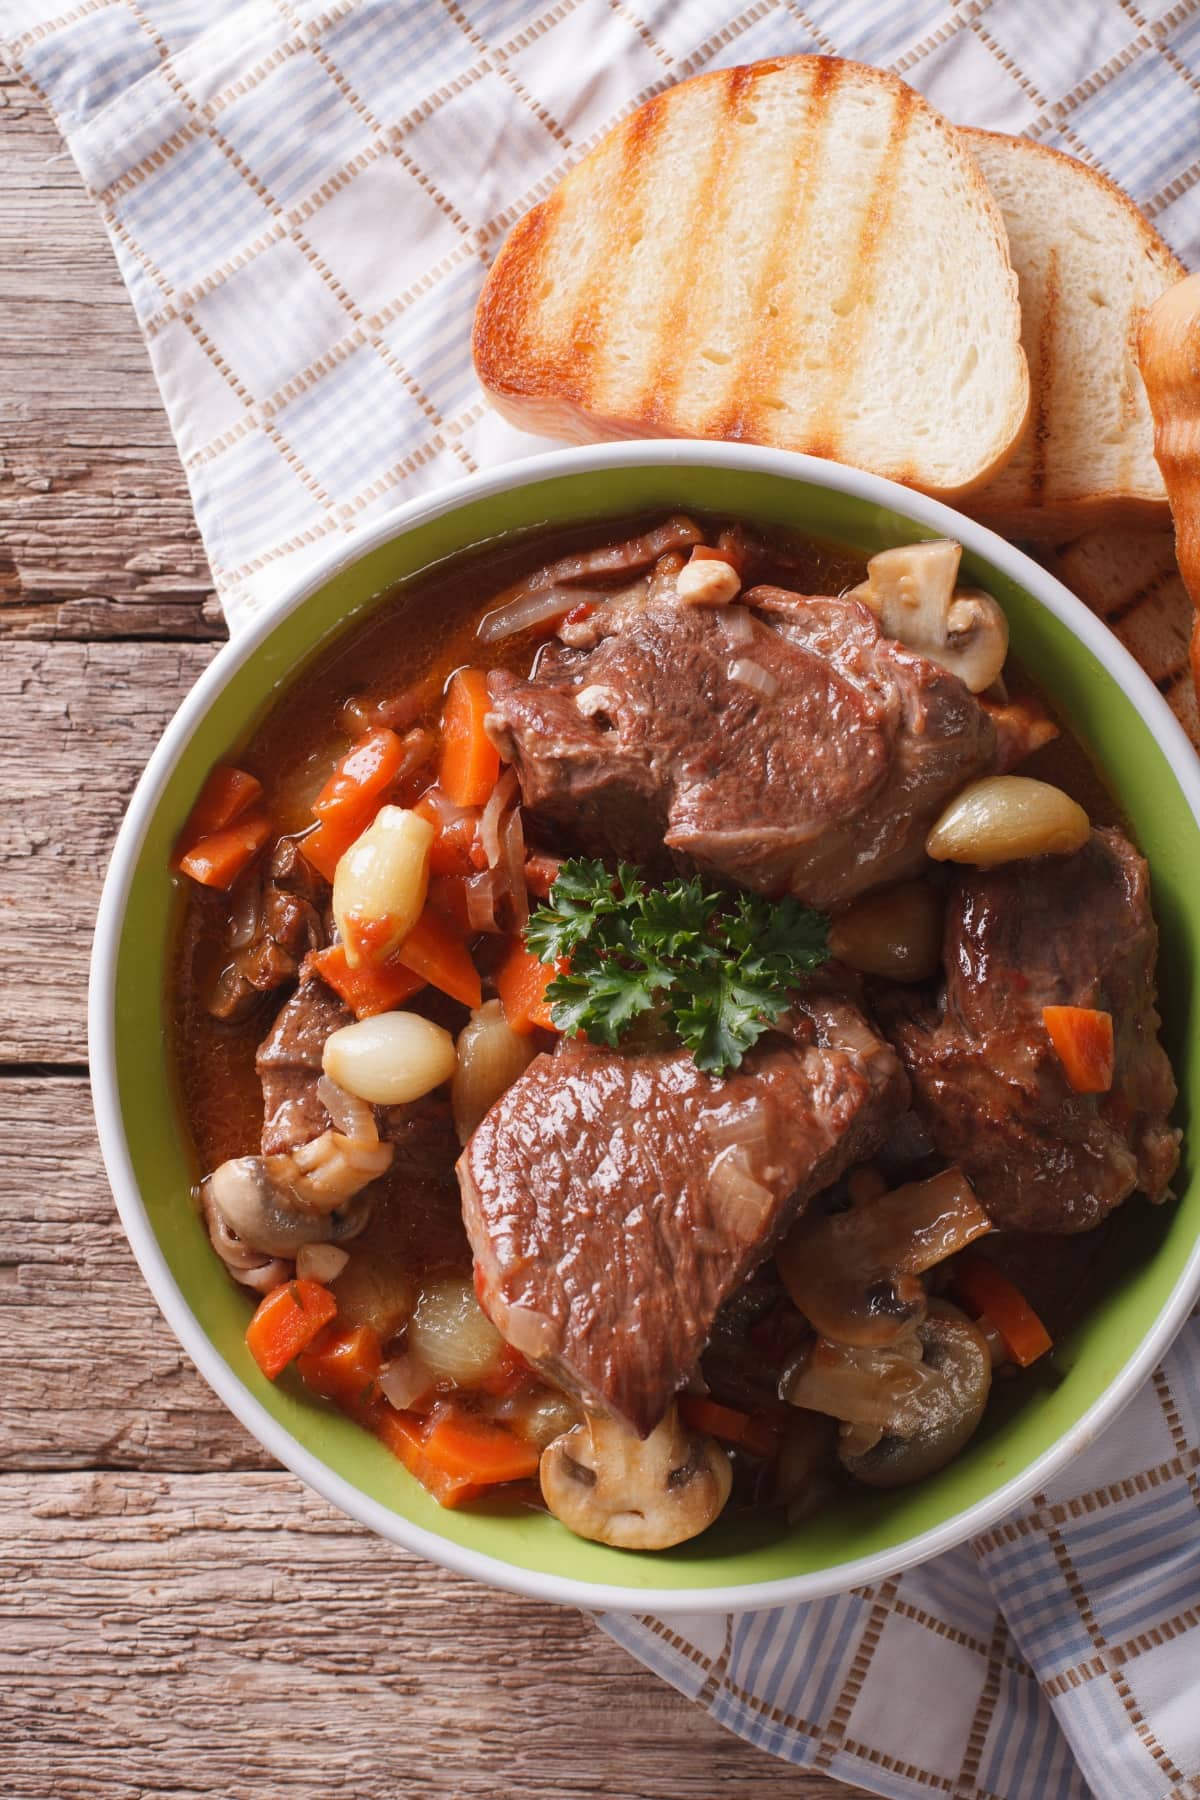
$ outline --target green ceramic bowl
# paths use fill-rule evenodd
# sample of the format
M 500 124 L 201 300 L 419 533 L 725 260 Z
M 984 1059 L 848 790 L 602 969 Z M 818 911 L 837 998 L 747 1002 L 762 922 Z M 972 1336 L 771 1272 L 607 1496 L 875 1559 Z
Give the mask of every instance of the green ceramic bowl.
M 1034 1490 L 1105 1425 L 1142 1382 L 1183 1320 L 1200 1284 L 1200 1185 L 1186 1143 L 1177 1204 L 1153 1210 L 1134 1202 L 1121 1218 L 1120 1247 L 1087 1318 L 1056 1350 L 1060 1381 L 994 1404 L 984 1426 L 957 1462 L 921 1486 L 891 1494 L 864 1493 L 794 1531 L 773 1520 L 721 1522 L 699 1540 L 658 1555 L 623 1552 L 578 1540 L 549 1516 L 507 1509 L 442 1511 L 384 1448 L 287 1376 L 274 1387 L 259 1375 L 242 1342 L 251 1302 L 229 1281 L 188 1201 L 196 1170 L 165 1050 L 168 952 L 181 898 L 167 869 L 171 845 L 211 764 L 235 754 L 282 687 L 348 625 L 381 603 L 402 607 L 404 586 L 438 561 L 514 532 L 658 510 L 696 508 L 794 528 L 868 552 L 918 536 L 956 536 L 964 545 L 967 578 L 995 593 L 1007 610 L 1015 652 L 1044 684 L 1105 775 L 1150 862 L 1161 933 L 1165 1032 L 1181 1087 L 1178 1117 L 1186 1132 L 1200 1085 L 1200 1058 L 1193 1047 L 1193 977 L 1200 960 L 1200 767 L 1157 691 L 1103 626 L 1037 565 L 979 526 L 898 486 L 834 464 L 744 446 L 651 442 L 560 452 L 465 481 L 362 531 L 263 620 L 222 651 L 184 704 L 152 758 L 128 811 L 104 890 L 93 955 L 90 1022 L 94 1093 L 102 1146 L 124 1227 L 163 1312 L 206 1379 L 271 1453 L 347 1512 L 404 1547 L 494 1584 L 583 1606 L 665 1611 L 760 1607 L 827 1594 L 895 1572 L 978 1533 Z

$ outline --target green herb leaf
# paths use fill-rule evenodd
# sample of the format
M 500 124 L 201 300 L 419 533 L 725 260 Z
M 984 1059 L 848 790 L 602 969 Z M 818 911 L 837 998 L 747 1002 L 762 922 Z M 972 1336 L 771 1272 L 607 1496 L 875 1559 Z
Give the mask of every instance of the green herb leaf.
M 563 864 L 547 903 L 531 914 L 526 933 L 527 946 L 545 964 L 566 958 L 571 966 L 546 989 L 555 1022 L 562 1030 L 614 1048 L 647 1013 L 655 1012 L 693 1056 L 699 1068 L 717 1074 L 738 1066 L 749 1048 L 781 1017 L 805 975 L 828 959 L 827 920 L 790 899 L 775 903 L 755 895 L 728 896 L 707 890 L 697 876 L 650 887 L 635 866 L 621 863 L 615 875 L 596 859 L 575 859 Z

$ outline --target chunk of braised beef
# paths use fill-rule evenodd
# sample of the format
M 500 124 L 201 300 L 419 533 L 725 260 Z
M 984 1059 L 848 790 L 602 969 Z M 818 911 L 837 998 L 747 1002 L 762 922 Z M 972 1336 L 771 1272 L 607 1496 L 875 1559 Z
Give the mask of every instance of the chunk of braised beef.
M 1136 1189 L 1155 1201 L 1165 1196 L 1179 1156 L 1179 1134 L 1168 1123 L 1177 1088 L 1160 1039 L 1155 983 L 1157 939 L 1145 862 L 1117 830 L 1094 830 L 1088 843 L 1073 855 L 1026 859 L 990 870 L 964 869 L 953 881 L 947 901 L 944 950 L 945 984 L 936 1007 L 901 993 L 880 1001 L 881 1015 L 909 1070 L 917 1109 L 943 1157 L 963 1167 L 986 1211 L 999 1226 L 1052 1234 L 1092 1229 Z M 1111 1012 L 1116 1040 L 1112 1090 L 1098 1094 L 1074 1092 L 1042 1019 L 1042 1009 L 1055 1004 Z
M 246 944 L 236 949 L 218 977 L 207 1008 L 217 1018 L 232 1022 L 248 1017 L 264 996 L 297 977 L 304 956 L 328 942 L 327 917 L 330 887 L 305 860 L 294 840 L 284 837 L 276 843 L 259 895 L 253 933 Z
M 653 583 L 644 600 L 597 608 L 586 623 L 586 645 L 546 645 L 529 680 L 502 669 L 489 675 L 490 733 L 517 770 L 525 803 L 535 818 L 583 851 L 627 857 L 653 869 L 675 860 L 771 895 L 790 892 L 813 906 L 832 905 L 921 867 L 925 835 L 947 800 L 967 782 L 1000 766 L 997 728 L 984 705 L 949 671 L 882 634 L 868 607 L 850 597 L 799 596 L 776 588 L 754 587 L 735 608 L 690 607 Z
M 769 1253 L 803 1206 L 851 1164 L 871 1155 L 908 1101 L 899 1061 L 854 1005 L 838 995 L 812 993 L 794 1009 L 792 1036 L 772 1032 L 757 1044 L 737 1070 L 720 1079 L 699 1072 L 688 1051 L 608 1051 L 573 1042 L 535 1059 L 480 1123 L 458 1162 L 464 1220 L 475 1257 L 481 1302 L 506 1338 L 559 1385 L 626 1419 L 644 1436 L 656 1425 L 672 1395 L 695 1369 L 721 1307 Z

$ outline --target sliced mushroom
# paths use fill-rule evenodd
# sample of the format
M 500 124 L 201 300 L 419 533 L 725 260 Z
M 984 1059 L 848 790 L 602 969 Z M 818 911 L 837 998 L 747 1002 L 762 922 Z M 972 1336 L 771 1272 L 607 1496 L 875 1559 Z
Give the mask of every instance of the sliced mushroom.
M 956 588 L 962 546 L 951 540 L 935 540 L 891 548 L 869 559 L 867 580 L 852 590 L 852 596 L 864 602 L 878 618 L 882 631 L 956 674 L 972 692 L 983 692 L 999 678 L 1008 649 L 1008 628 L 1005 614 L 993 597 L 975 588 Z
M 920 1400 L 921 1422 L 918 1429 L 904 1436 L 886 1433 L 868 1448 L 860 1449 L 845 1435 L 839 1443 L 839 1461 L 855 1479 L 875 1488 L 892 1488 L 912 1484 L 941 1469 L 958 1455 L 977 1429 L 985 1410 L 990 1390 L 992 1361 L 988 1345 L 981 1332 L 965 1315 L 942 1301 L 934 1301 L 919 1331 L 923 1353 L 922 1368 L 933 1373 L 934 1380 L 924 1388 Z
M 833 1214 L 814 1209 L 802 1217 L 776 1254 L 776 1266 L 791 1298 L 819 1334 L 835 1342 L 863 1347 L 888 1346 L 912 1331 L 925 1314 L 925 1289 L 917 1277 L 988 1232 L 991 1226 L 963 1172 L 955 1166 L 923 1181 L 906 1183 L 884 1194 L 869 1195 L 848 1209 Z
M 621 1548 L 645 1550 L 663 1549 L 697 1536 L 720 1515 L 732 1486 L 732 1470 L 728 1458 L 711 1437 L 684 1429 L 673 1405 L 649 1437 L 642 1441 L 630 1429 L 609 1416 L 593 1415 L 551 1443 L 542 1454 L 539 1473 L 543 1497 L 551 1512 L 580 1537 Z
M 333 1128 L 295 1151 L 264 1157 L 244 1157 L 227 1160 L 202 1184 L 202 1200 L 213 1238 L 212 1215 L 214 1211 L 245 1248 L 271 1257 L 293 1257 L 303 1243 L 343 1244 L 362 1230 L 369 1216 L 372 1201 L 362 1190 L 390 1167 L 395 1148 L 390 1144 L 349 1138 Z

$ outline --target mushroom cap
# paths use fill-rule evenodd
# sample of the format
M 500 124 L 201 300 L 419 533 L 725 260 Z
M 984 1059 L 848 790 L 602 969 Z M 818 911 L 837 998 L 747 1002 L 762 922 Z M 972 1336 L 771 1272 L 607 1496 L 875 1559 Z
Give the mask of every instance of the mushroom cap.
M 695 1537 L 717 1518 L 728 1498 L 733 1478 L 729 1459 L 711 1437 L 685 1429 L 673 1404 L 655 1430 L 644 1440 L 610 1416 L 595 1414 L 551 1442 L 542 1455 L 539 1472 L 543 1496 L 550 1511 L 579 1536 L 616 1547 L 643 1550 L 663 1549 Z
M 859 1454 L 839 1445 L 839 1460 L 853 1478 L 875 1488 L 891 1488 L 915 1483 L 945 1466 L 960 1452 L 980 1424 L 990 1392 L 991 1356 L 981 1331 L 962 1312 L 944 1302 L 932 1301 L 928 1317 L 919 1328 L 925 1366 L 934 1371 L 938 1381 L 922 1395 L 923 1424 L 912 1436 L 882 1435 L 874 1445 Z
M 250 1249 L 272 1257 L 292 1257 L 302 1244 L 318 1242 L 340 1244 L 354 1237 L 365 1225 L 371 1209 L 371 1199 L 363 1190 L 332 1211 L 306 1204 L 292 1187 L 273 1183 L 270 1164 L 287 1160 L 248 1156 L 229 1160 L 219 1166 L 202 1185 L 205 1209 L 213 1209 L 242 1243 Z

